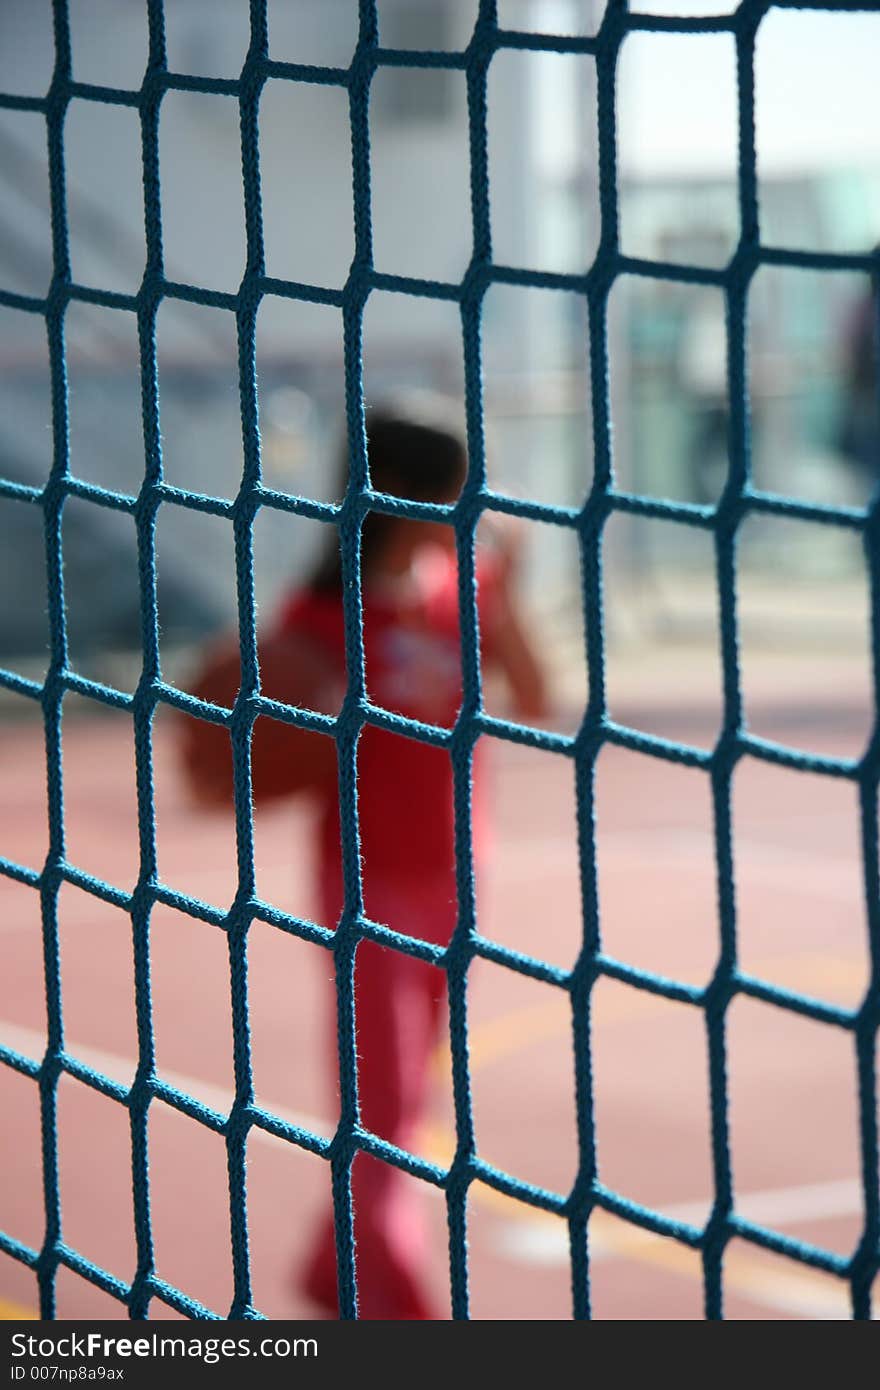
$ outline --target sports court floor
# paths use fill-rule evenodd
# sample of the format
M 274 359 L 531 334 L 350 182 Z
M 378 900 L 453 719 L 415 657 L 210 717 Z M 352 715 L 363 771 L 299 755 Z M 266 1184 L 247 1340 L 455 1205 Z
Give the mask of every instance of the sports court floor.
M 853 1049 L 849 1035 L 740 998 L 729 1016 L 733 1169 L 740 1211 L 787 1234 L 847 1253 L 857 1240 L 861 1216 Z M 748 761 L 736 772 L 735 817 L 742 964 L 752 973 L 834 1002 L 855 1005 L 865 988 L 867 965 L 855 793 L 850 785 Z M 718 946 L 708 781 L 702 773 L 608 747 L 600 755 L 598 796 L 600 879 L 606 950 L 626 961 L 695 983 L 708 979 Z M 699 1222 L 707 1212 L 711 1190 L 705 1039 L 699 1012 L 603 979 L 596 992 L 595 1045 L 599 1163 L 603 1181 L 627 1196 Z M 520 1177 L 566 1192 L 577 1165 L 568 1013 L 561 991 L 477 961 L 471 987 L 473 1091 L 479 1149 L 486 1159 Z M 574 961 L 579 922 L 571 768 L 555 756 L 499 743 L 492 765 L 497 834 L 478 903 L 484 934 L 560 965 Z M 327 953 L 257 922 L 250 943 L 254 1065 L 258 1097 L 264 1107 L 330 1132 L 334 1108 L 322 1050 Z M 152 1194 L 157 1263 L 160 1276 L 222 1313 L 232 1300 L 224 1145 L 217 1135 L 155 1101 L 150 1116 Z M 231 1036 L 225 939 L 217 929 L 161 907 L 153 918 L 153 980 L 159 1072 L 219 1110 L 231 1103 Z M 60 1088 L 61 1192 L 66 1243 L 127 1281 L 135 1268 L 127 1112 L 69 1077 Z M 119 1079 L 132 1078 L 136 1051 L 130 933 L 125 914 L 68 884 L 60 896 L 62 967 L 68 1051 Z M 567 1241 L 563 1223 L 477 1185 L 469 1208 L 473 1317 L 550 1319 L 570 1317 Z M 137 838 L 130 724 L 123 714 L 76 720 L 73 700 L 64 738 L 69 860 L 126 888 L 135 879 Z M 256 1305 L 270 1317 L 310 1317 L 295 1281 L 297 1259 L 330 1194 L 327 1164 L 255 1130 L 249 1141 L 250 1221 Z M 600 1212 L 592 1222 L 594 1310 L 599 1319 L 701 1318 L 699 1256 Z M 235 868 L 230 821 L 193 814 L 182 798 L 167 728 L 160 722 L 157 738 L 159 864 L 165 882 L 220 905 L 233 896 Z M 726 1258 L 727 1316 L 740 1319 L 846 1318 L 846 1288 L 834 1279 L 734 1240 Z M 0 1038 L 36 1058 L 46 1046 L 37 894 L 0 877 Z M 8 1173 L 0 1189 L 0 1227 L 38 1247 L 42 1238 L 37 1089 L 32 1082 L 0 1066 L 0 1123 Z M 38 867 L 47 851 L 41 729 L 35 722 L 0 725 L 0 757 L 9 794 L 0 803 L 0 847 L 8 857 Z M 257 818 L 257 869 L 260 895 L 301 914 L 311 915 L 306 810 L 293 806 Z M 837 691 L 801 710 L 770 706 L 758 732 L 798 746 L 847 755 L 858 752 L 866 732 L 864 706 Z M 616 716 L 711 747 L 717 712 L 698 700 L 687 715 L 672 704 L 647 710 L 636 692 Z M 421 1152 L 442 1161 L 451 1151 L 450 1067 L 443 1047 L 436 1056 L 436 1101 L 419 1143 Z M 120 1317 L 123 1307 L 70 1272 L 59 1275 L 59 1314 L 64 1317 Z M 443 1201 L 424 1188 L 433 1244 L 432 1278 L 439 1316 L 449 1316 Z M 12 1260 L 1 1258 L 0 1307 L 7 1318 L 37 1309 L 34 1278 Z

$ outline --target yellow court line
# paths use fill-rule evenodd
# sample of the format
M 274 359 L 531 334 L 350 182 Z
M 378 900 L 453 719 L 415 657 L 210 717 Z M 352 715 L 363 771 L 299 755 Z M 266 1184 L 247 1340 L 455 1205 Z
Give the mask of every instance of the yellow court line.
M 849 1306 L 845 1289 L 835 1277 L 811 1270 L 807 1274 L 797 1266 L 775 1272 L 759 1257 L 734 1250 L 725 1255 L 724 1278 L 727 1287 L 763 1303 L 820 1318 L 849 1317 Z M 472 1071 L 518 1053 L 524 1048 L 568 1030 L 572 1020 L 564 998 L 556 998 L 486 1020 L 471 1029 L 468 1046 Z M 591 1220 L 591 1230 L 605 1252 L 673 1272 L 691 1279 L 703 1277 L 699 1256 L 675 1242 L 596 1211 Z M 785 979 L 786 987 L 808 991 L 865 984 L 865 965 L 818 953 L 767 959 L 751 968 L 764 979 Z M 599 996 L 593 1020 L 598 1026 L 617 1023 L 659 1012 L 668 1001 L 640 990 L 629 989 Z M 516 1222 L 555 1223 L 561 1219 L 479 1182 L 471 1188 L 474 1201 Z M 422 1151 L 430 1160 L 447 1167 L 454 1156 L 454 1138 L 445 1128 L 424 1126 Z M 451 1073 L 449 1045 L 436 1048 L 432 1061 L 435 1076 L 448 1082 Z
M 470 1068 L 472 1072 L 513 1055 L 534 1043 L 560 1034 L 571 1027 L 571 1015 L 564 997 L 554 990 L 554 996 L 544 1002 L 488 1019 L 472 1028 L 469 1037 Z M 769 958 L 756 965 L 755 972 L 765 979 L 787 972 L 787 988 L 819 989 L 832 983 L 838 987 L 863 983 L 865 970 L 855 963 L 817 953 L 796 957 Z M 600 996 L 594 1010 L 594 1024 L 609 1025 L 660 1012 L 671 1001 L 635 988 L 628 988 Z M 443 1128 L 429 1124 L 422 1127 L 425 1154 L 444 1166 L 451 1162 L 454 1150 L 454 1137 Z M 515 1212 L 526 1219 L 538 1219 L 543 1213 L 480 1183 L 481 1200 L 488 1205 L 504 1204 L 510 1216 Z M 442 1043 L 433 1051 L 432 1064 L 435 1079 L 448 1084 L 452 1072 L 449 1043 Z M 543 1214 L 551 1221 L 557 1219 L 550 1214 Z
M 841 1280 L 817 1270 L 806 1271 L 794 1264 L 784 1269 L 773 1269 L 761 1257 L 737 1251 L 727 1252 L 724 1259 L 723 1274 L 725 1288 L 759 1304 L 787 1310 L 799 1316 L 823 1320 L 848 1319 L 851 1311 L 846 1286 Z M 597 1234 L 606 1250 L 610 1247 L 615 1255 L 627 1255 L 636 1261 L 692 1279 L 702 1279 L 702 1265 L 698 1253 L 687 1249 L 673 1240 L 639 1230 L 612 1233 L 609 1228 L 614 1219 L 599 1222 L 595 1217 Z M 873 1315 L 877 1316 L 880 1308 L 875 1307 Z
M 0 1321 L 20 1321 L 39 1320 L 39 1314 L 31 1309 L 18 1304 L 12 1301 L 0 1298 Z
M 794 1264 L 789 1268 L 772 1269 L 763 1257 L 738 1250 L 726 1252 L 724 1260 L 724 1286 L 759 1304 L 818 1319 L 847 1319 L 851 1313 L 846 1286 L 833 1276 L 814 1270 L 806 1271 Z M 626 1258 L 694 1281 L 703 1278 L 699 1254 L 674 1240 L 645 1230 L 601 1211 L 595 1211 L 590 1221 L 590 1238 L 604 1257 Z M 474 1202 L 513 1223 L 556 1226 L 565 1219 L 532 1206 L 478 1181 L 470 1189 Z M 425 1157 L 446 1167 L 453 1157 L 449 1136 L 437 1129 L 426 1133 Z M 880 1305 L 875 1306 L 873 1317 L 880 1317 Z
M 725 1283 L 745 1295 L 759 1293 L 759 1301 L 803 1307 L 815 1306 L 820 1317 L 848 1315 L 846 1296 L 838 1280 L 815 1271 L 805 1274 L 797 1267 L 776 1274 L 758 1258 L 734 1251 L 725 1258 Z M 565 996 L 557 991 L 548 1001 L 486 1020 L 470 1031 L 471 1070 L 475 1070 L 514 1055 L 525 1047 L 568 1030 L 572 1021 Z M 691 1278 L 700 1277 L 699 1258 L 673 1240 L 655 1235 L 596 1211 L 591 1221 L 591 1230 L 605 1253 L 625 1257 Z M 788 986 L 811 990 L 864 982 L 864 969 L 851 962 L 816 954 L 762 961 L 755 971 L 765 978 L 787 977 Z M 629 988 L 598 996 L 594 1018 L 598 1026 L 617 1023 L 659 1011 L 669 1001 Z M 475 1201 L 514 1222 L 555 1223 L 561 1219 L 479 1182 L 471 1189 Z M 427 1158 L 446 1167 L 452 1161 L 455 1141 L 448 1131 L 438 1126 L 426 1126 L 419 1149 Z M 38 1320 L 37 1312 L 0 1298 L 0 1320 Z M 448 1045 L 436 1049 L 432 1062 L 435 1073 L 448 1081 L 450 1074 Z
M 541 1004 L 533 1005 L 488 1019 L 472 1027 L 469 1036 L 469 1054 L 472 1071 L 512 1055 L 533 1043 L 558 1034 L 571 1026 L 571 1016 L 564 991 L 554 991 L 553 996 Z M 817 990 L 867 984 L 865 965 L 816 953 L 808 955 L 767 959 L 750 968 L 749 973 L 793 989 Z M 626 985 L 613 993 L 602 992 L 597 996 L 592 1021 L 599 1027 L 663 1011 L 671 1001 L 659 996 Z M 445 1041 L 434 1052 L 432 1064 L 436 1079 L 447 1080 L 450 1074 L 450 1048 Z
M 772 1269 L 763 1257 L 736 1250 L 727 1250 L 724 1260 L 724 1287 L 762 1305 L 817 1319 L 849 1319 L 850 1305 L 845 1284 L 835 1277 L 816 1270 L 806 1271 L 793 1264 L 788 1268 Z M 590 1221 L 590 1237 L 603 1256 L 628 1259 L 692 1280 L 702 1280 L 702 1267 L 699 1254 L 673 1239 L 650 1232 L 601 1211 L 595 1211 Z M 555 1226 L 565 1220 L 479 1182 L 470 1188 L 474 1201 L 513 1222 Z M 445 1166 L 451 1161 L 452 1153 L 447 1136 L 436 1131 L 428 1134 L 427 1157 Z M 880 1318 L 880 1304 L 875 1304 L 873 1318 Z

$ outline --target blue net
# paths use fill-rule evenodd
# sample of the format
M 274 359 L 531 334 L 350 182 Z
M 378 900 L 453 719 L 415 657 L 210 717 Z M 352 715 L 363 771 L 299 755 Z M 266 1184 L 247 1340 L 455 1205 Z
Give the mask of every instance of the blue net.
M 266 0 L 250 2 L 250 46 L 239 78 L 227 81 L 172 73 L 167 63 L 162 0 L 148 0 L 149 60 L 140 90 L 111 89 L 73 80 L 67 0 L 54 0 L 55 73 L 44 98 L 0 94 L 0 108 L 43 114 L 48 134 L 53 274 L 45 299 L 0 290 L 0 304 L 45 318 L 50 356 L 54 452 L 50 474 L 42 489 L 0 478 L 0 496 L 29 502 L 43 513 L 51 659 L 42 684 L 2 670 L 2 686 L 41 705 L 45 728 L 50 848 L 41 872 L 0 858 L 0 871 L 40 894 L 49 1043 L 41 1061 L 3 1047 L 0 1060 L 38 1084 L 46 1235 L 38 1250 L 0 1232 L 0 1250 L 37 1272 L 43 1317 L 55 1315 L 58 1266 L 77 1272 L 143 1318 L 155 1298 L 191 1318 L 219 1316 L 156 1275 L 151 1219 L 147 1119 L 157 1098 L 225 1138 L 234 1289 L 229 1317 L 260 1317 L 252 1299 L 245 1165 L 249 1131 L 259 1128 L 326 1159 L 331 1167 L 342 1317 L 358 1315 L 350 1167 L 361 1150 L 445 1192 L 453 1317 L 469 1314 L 467 1216 L 469 1188 L 475 1180 L 568 1222 L 573 1317 L 590 1317 L 590 1216 L 597 1208 L 700 1252 L 707 1319 L 722 1317 L 724 1247 L 735 1237 L 837 1277 L 849 1286 L 853 1318 L 869 1318 L 880 1243 L 875 1047 L 880 1013 L 880 865 L 877 842 L 878 731 L 857 760 L 820 756 L 757 738 L 746 728 L 738 658 L 737 533 L 744 519 L 756 513 L 843 527 L 863 537 L 871 587 L 874 711 L 880 706 L 880 510 L 813 505 L 755 489 L 751 480 L 746 325 L 750 281 L 764 265 L 878 272 L 877 255 L 840 255 L 767 248 L 760 238 L 754 123 L 754 51 L 766 0 L 746 0 L 730 15 L 682 19 L 629 12 L 624 0 L 609 0 L 595 37 L 577 38 L 501 30 L 494 0 L 480 0 L 474 32 L 464 52 L 403 51 L 381 48 L 375 0 L 359 0 L 359 39 L 349 68 L 279 63 L 269 56 Z M 858 1009 L 839 1008 L 745 974 L 738 965 L 730 784 L 743 758 L 850 781 L 858 791 L 870 961 L 870 986 Z M 731 1001 L 742 994 L 850 1034 L 855 1048 L 864 1224 L 852 1254 L 844 1255 L 782 1235 L 737 1213 L 729 1145 L 726 1020 Z M 617 57 L 628 33 L 730 33 L 737 53 L 740 235 L 730 263 L 718 270 L 627 257 L 619 249 L 615 95 Z M 612 468 L 607 323 L 608 292 L 621 274 L 719 287 L 726 299 L 730 435 L 728 479 L 716 507 L 667 502 L 617 489 Z M 703 771 L 712 785 L 720 931 L 718 962 L 706 988 L 678 982 L 610 958 L 601 945 L 594 816 L 596 758 L 606 743 Z M 714 545 L 720 613 L 724 721 L 711 751 L 648 735 L 609 718 L 604 677 L 602 532 L 617 512 L 683 523 L 709 533 Z M 705 1226 L 677 1220 L 628 1200 L 600 1181 L 596 1163 L 590 1021 L 592 990 L 603 976 L 700 1011 L 707 1034 L 714 1199 Z M 494 54 L 506 48 L 593 56 L 597 76 L 600 238 L 594 261 L 584 274 L 554 274 L 496 265 L 492 257 L 487 150 L 487 72 Z M 565 508 L 501 495 L 487 486 L 481 376 L 481 309 L 488 287 L 500 284 L 573 291 L 585 298 L 589 319 L 594 481 L 582 508 Z M 585 718 L 572 738 L 490 717 L 483 709 L 475 586 L 475 530 L 484 511 L 505 512 L 567 528 L 579 541 L 589 680 Z M 581 952 L 571 971 L 505 948 L 480 934 L 476 915 L 471 826 L 471 768 L 476 740 L 487 736 L 550 751 L 574 763 L 583 927 Z M 569 1193 L 541 1189 L 489 1164 L 477 1152 L 468 1059 L 468 973 L 479 957 L 564 992 L 570 999 L 580 1165 Z M 376 272 L 372 252 L 368 99 L 376 69 L 388 65 L 463 71 L 467 85 L 473 249 L 462 283 L 443 283 Z M 468 476 L 455 506 L 407 502 L 371 489 L 365 440 L 362 341 L 365 304 L 376 288 L 458 304 L 465 361 Z M 458 559 L 463 699 L 452 731 L 403 718 L 370 703 L 365 685 L 360 576 L 361 528 L 368 511 L 442 520 L 454 527 Z M 448 949 L 401 935 L 365 917 L 360 874 L 356 758 L 359 733 L 369 723 L 447 749 L 454 769 L 458 918 Z M 449 1168 L 423 1160 L 367 1132 L 359 1120 L 353 966 L 358 943 L 367 938 L 437 965 L 448 975 L 456 1150 Z M 258 130 L 260 92 L 269 77 L 338 87 L 348 93 L 353 157 L 354 258 L 344 289 L 331 289 L 267 277 L 264 256 Z M 265 295 L 329 305 L 342 310 L 350 480 L 342 503 L 326 504 L 271 489 L 262 481 L 255 353 L 256 312 Z M 253 528 L 258 511 L 268 506 L 338 526 L 342 552 L 348 685 L 336 719 L 269 700 L 260 693 L 254 601 Z M 346 905 L 336 931 L 286 913 L 257 896 L 249 750 L 254 722 L 263 713 L 336 739 Z M 322 947 L 334 958 L 342 1108 L 332 1141 L 285 1121 L 255 1103 L 249 1033 L 247 938 L 255 919 Z M 168 280 L 164 274 L 158 143 L 161 102 L 168 90 L 223 94 L 239 102 L 247 258 L 239 292 L 227 295 Z M 232 502 L 170 486 L 163 477 L 156 351 L 156 311 L 166 297 L 221 308 L 236 317 L 244 464 L 239 491 Z M 225 517 L 234 531 L 242 683 L 232 710 L 203 703 L 162 680 L 157 631 L 156 520 L 164 505 Z M 157 869 L 152 740 L 154 716 L 162 703 L 229 729 L 233 746 L 238 890 L 227 911 L 164 886 Z M 168 904 L 227 933 L 230 966 L 235 1095 L 229 1114 L 217 1113 L 163 1080 L 156 1068 L 150 986 L 150 916 L 154 904 Z M 142 284 L 132 295 L 84 287 L 72 279 L 66 211 L 64 126 L 73 98 L 135 109 L 141 128 L 147 257 Z M 75 300 L 137 316 L 146 470 L 137 496 L 93 486 L 70 472 L 64 314 Z M 62 509 L 69 496 L 131 515 L 137 529 L 143 668 L 133 696 L 77 674 L 68 659 L 61 537 Z M 67 859 L 61 751 L 62 701 L 67 691 L 130 712 L 135 728 L 140 872 L 130 894 L 86 873 Z M 66 882 L 128 911 L 133 927 L 139 1065 L 130 1089 L 83 1063 L 64 1049 L 57 895 Z M 64 1242 L 58 1173 L 57 1094 L 66 1073 L 129 1111 L 137 1268 L 129 1285 L 95 1264 Z M 824 9 L 877 10 L 880 4 L 828 2 Z

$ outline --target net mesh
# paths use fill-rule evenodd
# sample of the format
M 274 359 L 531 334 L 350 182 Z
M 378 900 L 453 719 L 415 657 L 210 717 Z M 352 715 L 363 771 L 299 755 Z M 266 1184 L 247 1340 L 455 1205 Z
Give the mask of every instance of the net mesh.
M 758 738 L 746 728 L 738 658 L 737 531 L 756 512 L 846 528 L 863 536 L 869 576 L 875 710 L 880 707 L 880 510 L 813 505 L 755 489 L 751 482 L 746 327 L 750 281 L 761 265 L 878 271 L 876 256 L 813 253 L 761 245 L 754 123 L 754 51 L 765 0 L 746 0 L 730 15 L 684 19 L 629 12 L 624 0 L 610 0 L 593 38 L 503 31 L 494 0 L 480 0 L 473 36 L 462 52 L 381 48 L 375 0 L 359 0 L 359 39 L 349 68 L 279 62 L 270 57 L 266 0 L 250 0 L 250 49 L 235 81 L 188 76 L 168 69 L 162 0 L 147 0 L 150 56 L 139 91 L 79 83 L 73 77 L 67 0 L 53 0 L 55 65 L 45 97 L 0 96 L 0 108 L 43 114 L 48 136 L 53 274 L 45 299 L 0 290 L 0 304 L 45 318 L 50 358 L 54 454 L 42 489 L 0 478 L 0 496 L 28 501 L 43 512 L 51 658 L 42 684 L 2 670 L 2 686 L 41 705 L 45 728 L 50 844 L 41 872 L 2 858 L 0 871 L 40 894 L 49 1043 L 40 1061 L 3 1047 L 0 1059 L 39 1086 L 46 1237 L 38 1250 L 0 1232 L 0 1250 L 37 1272 L 43 1318 L 55 1316 L 58 1266 L 70 1268 L 144 1318 L 155 1298 L 188 1317 L 260 1317 L 252 1299 L 245 1165 L 249 1132 L 256 1127 L 323 1157 L 331 1165 L 342 1317 L 358 1315 L 351 1193 L 351 1160 L 361 1150 L 444 1190 L 448 1214 L 452 1316 L 468 1317 L 467 1193 L 476 1180 L 568 1223 L 573 1317 L 590 1317 L 590 1215 L 598 1208 L 701 1253 L 707 1319 L 723 1316 L 723 1252 L 733 1236 L 839 1278 L 850 1286 L 852 1317 L 869 1318 L 880 1243 L 875 1046 L 880 1014 L 880 867 L 877 842 L 878 733 L 858 760 L 821 756 Z M 730 1157 L 725 1023 L 729 1005 L 742 994 L 851 1034 L 856 1063 L 864 1225 L 848 1256 L 794 1239 L 737 1213 Z M 841 1008 L 747 975 L 737 965 L 731 778 L 742 758 L 851 781 L 859 794 L 870 985 L 858 1009 Z M 637 259 L 619 250 L 615 67 L 624 38 L 634 31 L 732 34 L 737 50 L 740 232 L 735 254 L 723 270 Z M 720 287 L 726 299 L 730 442 L 728 480 L 716 507 L 667 502 L 617 489 L 612 467 L 607 318 L 609 291 L 621 273 Z M 606 743 L 703 771 L 712 785 L 720 950 L 708 987 L 681 983 L 612 959 L 600 944 L 593 780 L 599 752 Z M 602 533 L 615 512 L 680 522 L 709 532 L 715 548 L 723 676 L 723 723 L 711 751 L 645 734 L 609 718 L 604 679 Z M 597 1172 L 591 1057 L 591 993 L 603 976 L 690 1007 L 703 1015 L 708 1046 L 714 1199 L 705 1226 L 672 1219 L 607 1187 Z M 487 149 L 487 71 L 494 54 L 504 49 L 584 54 L 595 59 L 598 110 L 600 238 L 593 264 L 581 275 L 497 266 L 492 260 Z M 573 291 L 585 297 L 589 319 L 594 481 L 582 508 L 566 508 L 503 496 L 487 486 L 481 384 L 481 307 L 488 288 L 497 283 Z M 481 936 L 476 916 L 471 831 L 471 767 L 476 740 L 489 736 L 552 751 L 575 765 L 583 920 L 582 947 L 571 971 L 506 948 Z M 577 734 L 569 737 L 489 717 L 483 708 L 475 591 L 475 530 L 483 512 L 496 510 L 569 528 L 579 542 L 589 679 L 587 708 Z M 468 971 L 479 957 L 565 992 L 570 999 L 579 1161 L 574 1187 L 563 1194 L 531 1185 L 486 1162 L 477 1152 L 468 1059 Z M 376 69 L 390 65 L 463 71 L 467 86 L 473 250 L 461 284 L 381 274 L 372 265 L 369 96 Z M 374 288 L 451 301 L 461 309 L 469 471 L 462 495 L 453 507 L 405 502 L 371 489 L 365 443 L 362 345 L 364 308 Z M 370 704 L 365 684 L 359 556 L 362 522 L 368 510 L 444 520 L 456 530 L 464 700 L 451 732 L 401 717 Z M 448 949 L 398 934 L 364 914 L 360 875 L 356 765 L 358 735 L 370 723 L 447 749 L 454 769 L 458 918 Z M 365 938 L 435 963 L 448 974 L 456 1150 L 448 1168 L 423 1160 L 366 1131 L 359 1119 L 353 978 L 356 947 Z M 267 277 L 264 258 L 258 130 L 260 92 L 269 77 L 338 87 L 348 94 L 353 162 L 354 260 L 342 290 Z M 257 307 L 267 294 L 333 306 L 342 311 L 350 480 L 343 502 L 331 505 L 273 490 L 262 483 L 255 349 Z M 253 526 L 262 507 L 277 508 L 338 526 L 342 552 L 348 685 L 336 719 L 270 701 L 260 693 L 254 603 Z M 255 876 L 249 740 L 260 713 L 323 732 L 337 741 L 345 903 L 337 931 L 291 915 L 258 897 Z M 332 1141 L 287 1122 L 256 1105 L 251 1067 L 246 947 L 255 919 L 325 948 L 334 957 L 342 1107 Z M 168 280 L 164 274 L 158 137 L 162 99 L 168 90 L 223 94 L 239 102 L 247 256 L 239 291 L 228 295 Z M 231 502 L 173 487 L 163 479 L 156 351 L 156 311 L 166 297 L 226 309 L 236 317 L 244 465 L 237 497 Z M 156 520 L 162 506 L 180 506 L 227 519 L 234 531 L 242 685 L 233 709 L 207 705 L 162 680 L 157 629 Z M 152 745 L 153 716 L 161 703 L 229 728 L 233 747 L 238 890 L 227 911 L 164 886 L 157 868 Z M 170 905 L 225 932 L 229 950 L 235 1093 L 229 1114 L 217 1113 L 162 1079 L 156 1068 L 150 986 L 150 915 L 154 904 Z M 228 1314 L 209 1309 L 156 1275 L 151 1223 L 147 1117 L 157 1098 L 224 1137 L 227 1152 L 234 1298 Z M 73 98 L 136 109 L 141 129 L 147 255 L 142 284 L 133 296 L 85 286 L 72 279 L 66 211 L 64 125 Z M 138 495 L 104 489 L 75 477 L 70 468 L 64 313 L 77 300 L 137 316 L 146 469 Z M 137 530 L 143 668 L 133 696 L 77 674 L 68 660 L 61 537 L 62 508 L 70 496 L 132 515 Z M 64 1049 L 57 896 L 66 881 L 128 911 L 133 929 L 139 1065 L 130 1089 L 83 1063 Z M 135 730 L 140 869 L 134 891 L 124 892 L 78 868 L 66 858 L 61 724 L 66 691 L 130 712 Z M 120 1280 L 64 1243 L 57 1148 L 57 1094 L 64 1073 L 129 1110 L 137 1265 L 131 1284 Z M 878 4 L 842 2 L 814 8 L 870 10 Z

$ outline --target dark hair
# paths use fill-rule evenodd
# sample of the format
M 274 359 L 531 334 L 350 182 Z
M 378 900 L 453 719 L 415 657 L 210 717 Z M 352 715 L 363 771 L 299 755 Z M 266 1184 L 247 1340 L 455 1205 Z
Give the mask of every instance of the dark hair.
M 464 482 L 467 465 L 467 456 L 463 437 L 433 400 L 429 406 L 424 403 L 389 405 L 368 410 L 366 417 L 366 432 L 369 470 L 372 489 L 408 500 L 446 503 L 456 498 Z M 341 560 L 338 537 L 334 530 L 318 560 L 307 583 L 309 590 L 320 592 L 338 591 L 341 587 Z M 372 511 L 364 521 L 361 555 L 362 573 L 367 574 L 397 519 L 392 515 Z M 348 479 L 348 449 L 341 450 L 339 492 L 344 493 Z

